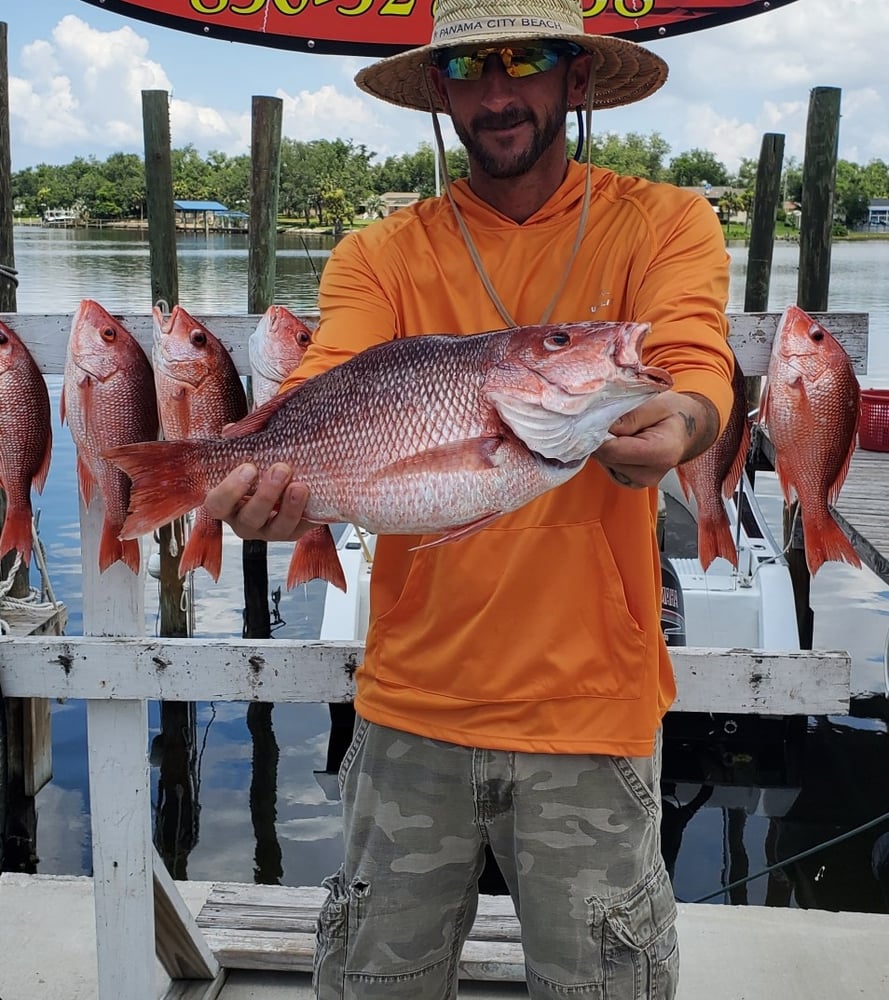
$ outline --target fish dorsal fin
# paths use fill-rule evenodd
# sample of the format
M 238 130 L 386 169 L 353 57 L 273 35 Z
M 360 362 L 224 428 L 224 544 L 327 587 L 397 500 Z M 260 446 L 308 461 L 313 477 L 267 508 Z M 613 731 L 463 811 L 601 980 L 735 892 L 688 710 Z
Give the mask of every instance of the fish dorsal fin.
M 52 457 L 52 436 L 51 431 L 47 436 L 47 442 L 41 464 L 34 476 L 32 482 L 37 492 L 42 494 L 48 474 Z
M 239 438 L 265 430 L 269 420 L 276 413 L 285 406 L 294 393 L 299 390 L 299 385 L 273 397 L 260 407 L 236 422 L 228 425 L 221 431 L 221 438 Z
M 722 483 L 722 492 L 724 497 L 728 498 L 732 496 L 738 484 L 745 466 L 750 445 L 751 434 L 749 423 L 745 420 L 739 445 L 731 466 Z
M 831 506 L 835 505 L 847 476 L 856 446 L 858 427 L 860 416 L 860 409 L 859 409 L 854 428 L 851 437 L 849 448 L 837 475 L 828 492 L 828 502 Z

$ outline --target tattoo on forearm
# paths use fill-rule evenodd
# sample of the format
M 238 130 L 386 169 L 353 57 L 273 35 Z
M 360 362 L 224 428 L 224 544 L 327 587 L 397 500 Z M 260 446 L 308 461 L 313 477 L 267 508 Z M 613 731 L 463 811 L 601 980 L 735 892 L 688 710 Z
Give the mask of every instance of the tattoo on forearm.
M 688 438 L 695 438 L 697 431 L 697 421 L 693 415 L 679 411 L 678 416 L 682 419 L 685 424 L 686 431 Z

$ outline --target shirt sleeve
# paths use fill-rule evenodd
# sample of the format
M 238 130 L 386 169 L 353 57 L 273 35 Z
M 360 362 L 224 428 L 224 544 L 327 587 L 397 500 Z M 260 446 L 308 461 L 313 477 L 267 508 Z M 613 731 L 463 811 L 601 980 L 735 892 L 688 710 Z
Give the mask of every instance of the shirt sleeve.
M 730 260 L 719 223 L 709 203 L 701 197 L 691 197 L 677 189 L 674 195 L 681 200 L 651 228 L 655 244 L 637 290 L 635 314 L 652 325 L 642 350 L 645 363 L 664 368 L 673 376 L 675 391 L 698 393 L 712 401 L 720 414 L 720 428 L 724 428 L 731 410 L 733 398 L 731 384 L 735 358 L 728 343 L 728 320 L 725 312 L 728 300 Z
M 299 365 L 283 382 L 280 391 L 285 391 L 311 377 L 336 366 L 368 348 L 395 338 L 397 326 L 395 312 L 375 277 L 361 242 L 355 235 L 349 235 L 337 245 L 323 271 L 319 291 L 320 324 L 314 332 L 312 342 Z

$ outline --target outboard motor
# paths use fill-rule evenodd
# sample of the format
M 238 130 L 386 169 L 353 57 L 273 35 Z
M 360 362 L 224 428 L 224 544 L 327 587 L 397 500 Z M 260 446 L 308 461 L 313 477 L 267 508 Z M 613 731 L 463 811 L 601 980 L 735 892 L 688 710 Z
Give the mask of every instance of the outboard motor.
M 660 556 L 662 589 L 661 626 L 667 646 L 686 646 L 686 630 L 683 595 L 679 579 L 668 557 L 661 551 Z

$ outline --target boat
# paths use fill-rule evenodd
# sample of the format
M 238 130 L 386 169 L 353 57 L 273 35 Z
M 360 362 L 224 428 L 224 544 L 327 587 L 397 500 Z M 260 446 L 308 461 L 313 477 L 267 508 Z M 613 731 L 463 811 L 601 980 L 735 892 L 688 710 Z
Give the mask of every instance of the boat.
M 79 217 L 76 211 L 70 208 L 55 208 L 45 210 L 42 215 L 42 225 L 49 227 L 74 227 L 80 222 Z

